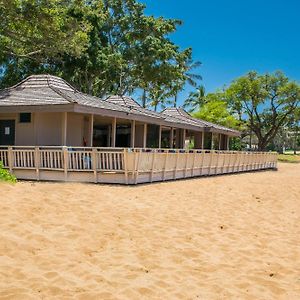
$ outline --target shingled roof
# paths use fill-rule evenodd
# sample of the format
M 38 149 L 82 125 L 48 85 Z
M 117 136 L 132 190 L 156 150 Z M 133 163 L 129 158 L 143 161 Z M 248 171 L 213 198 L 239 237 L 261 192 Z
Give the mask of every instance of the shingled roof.
M 238 135 L 240 134 L 238 131 L 219 125 L 209 122 L 196 118 L 193 117 L 187 112 L 182 108 L 172 107 L 173 108 L 168 108 L 164 109 L 161 113 L 166 116 L 170 116 L 169 117 L 178 119 L 182 122 L 184 122 L 188 124 L 205 128 L 217 129 L 218 130 Z
M 62 78 L 50 75 L 32 75 L 22 81 L 14 86 L 0 91 L 0 107 L 13 107 L 17 108 L 18 106 L 27 107 L 57 105 L 77 105 L 88 108 L 94 113 L 92 109 L 97 109 L 114 112 L 122 113 L 124 117 L 130 119 L 134 116 L 142 118 L 148 122 L 163 124 L 167 126 L 186 128 L 194 130 L 205 130 L 226 133 L 233 135 L 240 135 L 237 131 L 221 126 L 191 117 L 188 113 L 181 108 L 166 108 L 163 112 L 158 113 L 142 107 L 132 98 L 127 96 L 110 96 L 104 100 L 93 96 L 82 93 L 73 87 Z

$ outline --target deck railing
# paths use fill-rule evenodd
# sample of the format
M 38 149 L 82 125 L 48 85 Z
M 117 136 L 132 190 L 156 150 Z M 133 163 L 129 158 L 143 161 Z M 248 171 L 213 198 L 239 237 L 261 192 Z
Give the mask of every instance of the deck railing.
M 40 179 L 40 172 L 49 171 L 64 172 L 66 181 L 69 173 L 79 172 L 83 172 L 81 176 L 87 172 L 94 173 L 94 181 L 99 182 L 99 173 L 108 173 L 123 174 L 124 178 L 124 183 L 138 183 L 140 178 L 144 176 L 144 180 L 148 181 L 173 179 L 207 175 L 223 174 L 237 172 L 273 168 L 277 168 L 277 153 L 269 152 L 249 152 L 206 150 L 160 149 L 101 148 L 87 147 L 42 147 L 16 146 L 8 147 L 0 146 L 0 160 L 6 168 L 15 173 L 19 170 L 32 170 L 36 172 L 36 179 Z

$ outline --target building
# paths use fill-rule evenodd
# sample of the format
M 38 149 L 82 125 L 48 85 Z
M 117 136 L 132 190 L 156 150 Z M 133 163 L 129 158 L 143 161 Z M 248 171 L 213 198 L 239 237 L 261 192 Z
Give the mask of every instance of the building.
M 71 181 L 131 184 L 191 177 L 230 173 L 270 168 L 276 168 L 277 157 L 275 153 L 239 152 L 228 151 L 230 137 L 239 136 L 239 132 L 228 128 L 193 118 L 181 108 L 167 108 L 159 114 L 144 108 L 131 98 L 126 96 L 111 96 L 106 99 L 100 99 L 80 92 L 61 78 L 48 75 L 35 75 L 27 78 L 18 84 L 0 92 L 0 159 L 5 167 L 21 179 L 40 180 Z
M 47 75 L 35 75 L 27 78 L 18 84 L 0 92 L 0 145 L 31 146 L 77 146 L 151 148 L 183 148 L 187 145 L 187 141 L 192 141 L 196 149 L 228 149 L 228 142 L 230 137 L 239 136 L 237 131 L 214 124 L 193 118 L 181 108 L 167 108 L 161 114 L 141 107 L 138 103 L 128 96 L 111 96 L 104 100 L 79 92 L 64 80 L 58 77 Z

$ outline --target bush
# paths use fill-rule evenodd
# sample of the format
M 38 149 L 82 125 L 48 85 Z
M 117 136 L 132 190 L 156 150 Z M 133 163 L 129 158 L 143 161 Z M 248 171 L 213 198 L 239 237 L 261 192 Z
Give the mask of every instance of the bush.
M 4 169 L 3 164 L 0 160 L 0 181 L 4 181 L 11 182 L 15 183 L 17 181 L 15 176 L 11 174 L 10 174 L 8 170 Z

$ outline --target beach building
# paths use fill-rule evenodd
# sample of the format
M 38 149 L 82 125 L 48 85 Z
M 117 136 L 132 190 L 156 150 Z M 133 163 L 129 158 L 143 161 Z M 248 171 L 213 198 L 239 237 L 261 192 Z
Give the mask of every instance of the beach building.
M 133 183 L 181 178 L 209 174 L 214 167 L 214 173 L 224 173 L 225 160 L 234 154 L 224 150 L 229 150 L 229 138 L 241 135 L 238 131 L 194 118 L 181 108 L 168 108 L 159 113 L 143 108 L 133 98 L 126 96 L 112 96 L 102 99 L 82 93 L 61 78 L 49 75 L 32 75 L 13 87 L 0 91 L 0 159 L 6 167 L 16 174 L 19 178 L 32 179 Z M 215 160 L 221 165 L 221 155 L 225 156 L 222 163 L 223 171 L 213 166 Z M 240 154 L 236 153 L 235 158 Z M 204 164 L 209 164 L 204 168 Z

